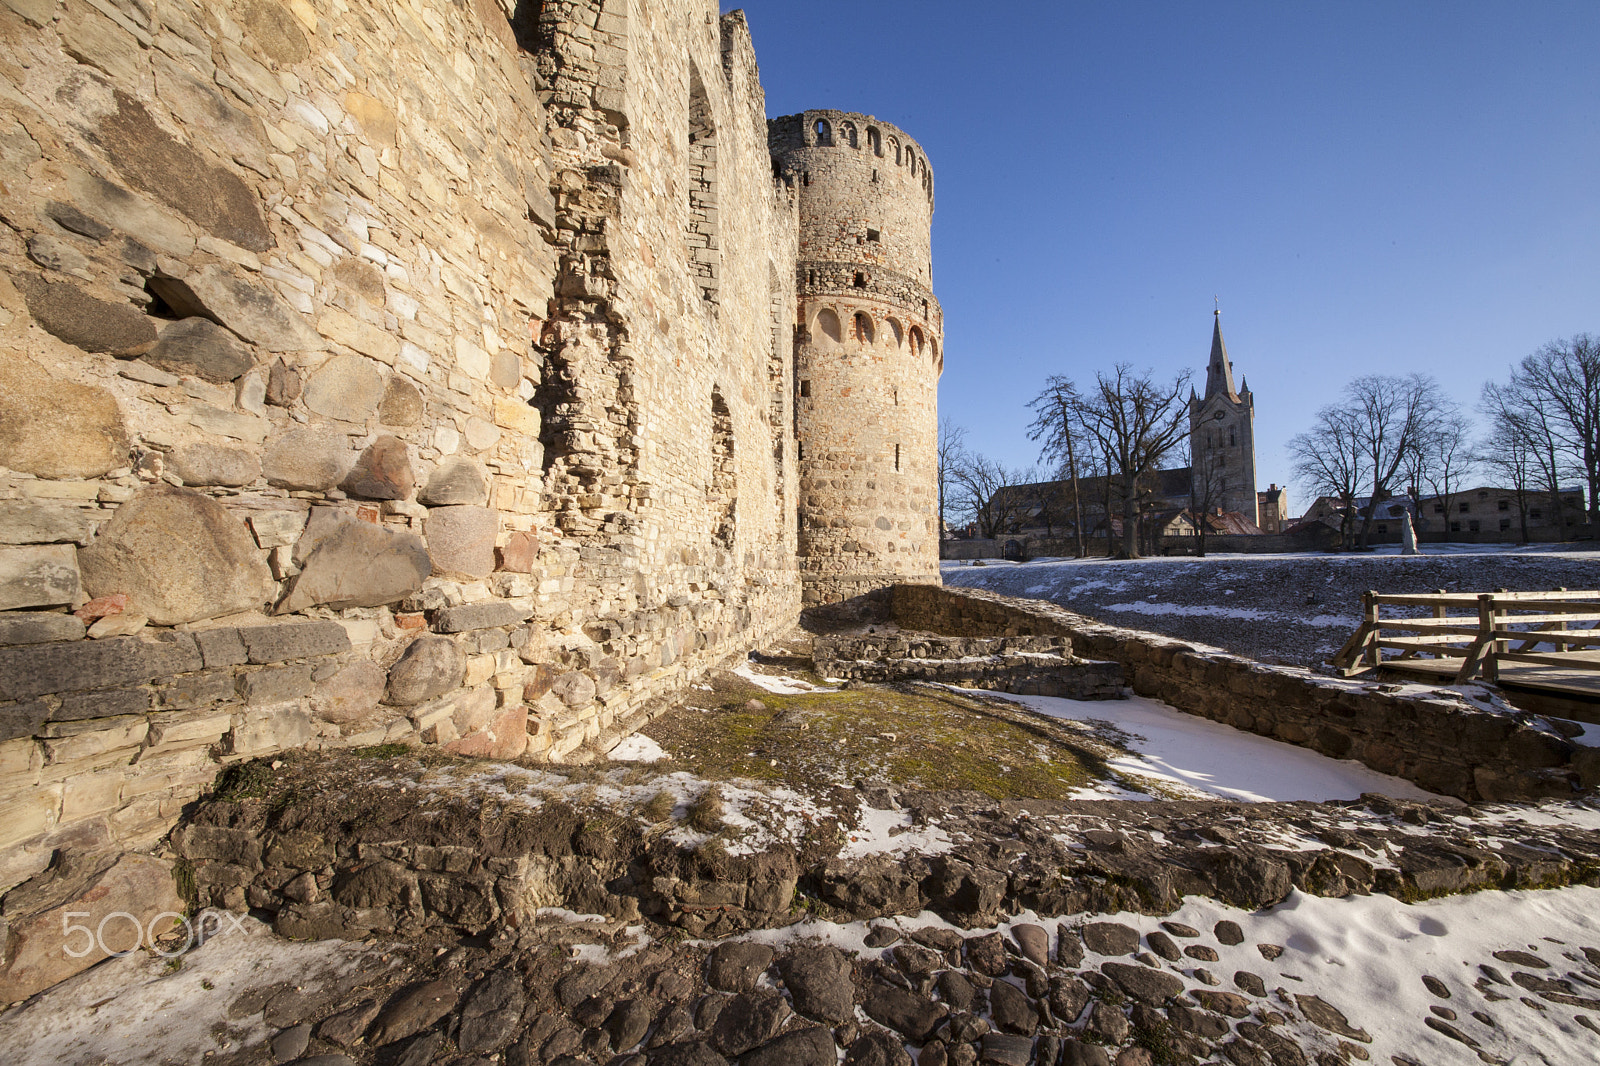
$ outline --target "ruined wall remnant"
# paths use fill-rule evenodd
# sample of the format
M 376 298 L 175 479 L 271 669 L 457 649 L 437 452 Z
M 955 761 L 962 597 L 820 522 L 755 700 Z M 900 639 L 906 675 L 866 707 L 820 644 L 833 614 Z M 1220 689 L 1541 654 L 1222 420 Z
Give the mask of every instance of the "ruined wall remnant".
M 1088 658 L 1121 664 L 1136 694 L 1159 699 L 1180 710 L 1272 738 L 1307 747 L 1333 758 L 1357 760 L 1378 772 L 1403 777 L 1425 789 L 1464 800 L 1526 800 L 1572 796 L 1576 791 L 1600 786 L 1600 748 L 1579 745 L 1525 720 L 1527 716 L 1485 710 L 1449 690 L 1405 693 L 1394 687 L 1320 676 L 1301 669 L 1267 665 L 1212 649 L 1196 648 L 1145 633 L 1098 623 L 1045 601 L 1019 599 L 977 590 L 902 584 L 892 589 L 890 613 L 897 626 L 962 637 L 1055 636 L 1070 638 L 1072 650 Z
M 801 300 L 795 346 L 796 430 L 800 447 L 799 547 L 805 601 L 809 604 L 837 603 L 904 580 L 937 582 L 939 541 L 936 480 L 936 387 L 942 367 L 943 315 L 931 290 L 930 224 L 933 207 L 933 179 L 921 147 L 896 127 L 864 115 L 834 111 L 807 111 L 768 123 L 774 163 L 794 185 L 799 202 L 800 238 L 796 276 Z
M 560 759 L 629 731 L 706 669 L 796 620 L 800 607 L 793 355 L 800 217 L 794 181 L 775 174 L 753 48 L 741 13 L 720 17 L 709 0 L 359 1 L 331 6 L 292 0 L 165 0 L 160 5 L 33 0 L 4 9 L 0 106 L 0 664 L 0 892 L 43 868 L 57 852 L 124 848 L 157 839 L 224 763 L 291 749 L 422 743 L 465 755 Z

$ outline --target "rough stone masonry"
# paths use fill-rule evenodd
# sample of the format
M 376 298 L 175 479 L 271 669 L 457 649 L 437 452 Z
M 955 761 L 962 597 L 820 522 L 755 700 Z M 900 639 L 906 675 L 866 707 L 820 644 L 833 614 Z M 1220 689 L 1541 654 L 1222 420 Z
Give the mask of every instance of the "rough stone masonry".
M 704 0 L 349 0 L 4 0 L 0 5 L 0 611 L 0 892 L 66 854 L 111 853 L 157 840 L 224 764 L 293 749 L 424 743 L 458 754 L 556 760 L 631 730 L 708 668 L 797 620 L 805 575 L 817 603 L 859 595 L 894 580 L 937 580 L 932 447 L 942 324 L 929 273 L 932 176 L 920 147 L 895 127 L 835 111 L 769 122 L 745 19 Z M 820 364 L 797 382 L 797 359 Z

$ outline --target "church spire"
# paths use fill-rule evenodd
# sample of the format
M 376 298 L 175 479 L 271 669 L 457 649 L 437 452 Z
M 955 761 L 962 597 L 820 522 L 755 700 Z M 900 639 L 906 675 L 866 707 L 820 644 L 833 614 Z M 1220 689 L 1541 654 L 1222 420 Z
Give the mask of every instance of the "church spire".
M 1207 373 L 1207 386 L 1205 395 L 1207 399 L 1222 392 L 1230 401 L 1238 402 L 1239 397 L 1234 385 L 1232 370 L 1220 328 L 1220 308 L 1214 311 L 1214 327 Z

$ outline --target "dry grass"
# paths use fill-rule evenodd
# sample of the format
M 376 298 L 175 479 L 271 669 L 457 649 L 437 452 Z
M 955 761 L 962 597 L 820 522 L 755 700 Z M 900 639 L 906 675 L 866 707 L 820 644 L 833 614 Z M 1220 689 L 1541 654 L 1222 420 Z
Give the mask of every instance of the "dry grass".
M 687 813 L 687 819 L 690 826 L 700 832 L 714 832 L 722 827 L 722 818 L 724 811 L 724 800 L 721 787 L 713 784 L 702 791 L 689 806 Z
M 1104 762 L 1115 750 L 1074 725 L 1039 716 L 1009 702 L 956 694 L 936 687 L 891 685 L 785 695 L 771 693 L 726 673 L 714 679 L 714 692 L 695 697 L 704 709 L 685 706 L 652 723 L 646 730 L 672 756 L 673 766 L 712 780 L 751 778 L 811 792 L 868 781 L 927 790 L 967 789 L 995 798 L 1066 799 L 1073 790 L 1110 775 Z M 755 698 L 764 709 L 747 706 Z

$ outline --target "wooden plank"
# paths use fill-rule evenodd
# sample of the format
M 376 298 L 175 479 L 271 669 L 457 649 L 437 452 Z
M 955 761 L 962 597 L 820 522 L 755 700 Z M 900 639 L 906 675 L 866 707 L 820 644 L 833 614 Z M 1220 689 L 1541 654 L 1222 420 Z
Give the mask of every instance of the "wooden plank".
M 1600 663 L 1595 660 L 1581 658 L 1574 654 L 1566 654 L 1523 652 L 1507 652 L 1497 654 L 1496 658 L 1503 663 L 1532 664 L 1555 667 L 1577 672 L 1584 671 L 1600 674 Z
M 1375 603 L 1379 605 L 1431 607 L 1437 605 L 1469 605 L 1475 603 L 1478 593 L 1462 593 L 1460 594 L 1375 594 Z
M 1447 642 L 1442 638 L 1425 638 L 1406 640 L 1399 639 L 1389 640 L 1380 638 L 1374 642 L 1377 647 L 1387 649 L 1425 651 L 1438 655 L 1456 657 L 1466 654 L 1468 649 L 1460 646 L 1461 641 Z
M 1559 590 L 1555 591 L 1504 592 L 1487 593 L 1499 601 L 1536 601 L 1541 600 L 1558 601 L 1566 601 L 1580 599 L 1591 599 L 1600 600 L 1600 591 L 1590 590 Z
M 1363 623 L 1352 636 L 1329 661 L 1331 665 L 1342 669 L 1348 667 L 1361 649 L 1368 635 L 1373 631 L 1370 623 Z
M 1396 630 L 1463 635 L 1469 637 L 1478 635 L 1479 629 L 1475 620 L 1469 625 L 1451 621 L 1441 624 L 1431 619 L 1383 619 L 1378 624 L 1379 630 Z
M 1600 605 L 1589 603 L 1565 605 L 1559 603 L 1543 602 L 1530 602 L 1511 604 L 1500 603 L 1497 598 L 1496 606 L 1505 611 L 1507 617 L 1520 621 L 1593 621 L 1600 620 Z M 1542 611 L 1542 615 L 1524 615 L 1516 613 L 1522 611 Z
M 1498 638 L 1523 638 L 1523 643 L 1556 643 L 1593 646 L 1600 645 L 1600 632 L 1589 630 L 1517 631 L 1497 626 L 1493 635 Z

